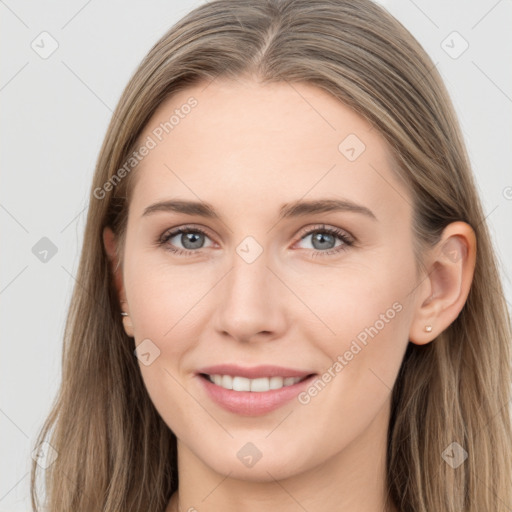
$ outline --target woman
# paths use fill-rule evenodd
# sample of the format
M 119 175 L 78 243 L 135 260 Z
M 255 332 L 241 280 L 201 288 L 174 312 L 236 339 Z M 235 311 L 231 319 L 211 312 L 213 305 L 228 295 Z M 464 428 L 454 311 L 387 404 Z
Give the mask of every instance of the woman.
M 457 120 L 442 81 L 428 56 L 407 30 L 384 10 L 367 0 L 277 1 L 262 2 L 217 0 L 197 8 L 175 25 L 152 49 L 130 81 L 113 116 L 98 161 L 93 182 L 82 256 L 66 329 L 62 385 L 56 402 L 37 443 L 48 442 L 57 456 L 45 471 L 48 510 L 157 511 L 293 510 L 394 511 L 506 511 L 512 506 L 510 325 L 491 243 Z M 37 505 L 35 462 L 32 473 L 34 509 Z

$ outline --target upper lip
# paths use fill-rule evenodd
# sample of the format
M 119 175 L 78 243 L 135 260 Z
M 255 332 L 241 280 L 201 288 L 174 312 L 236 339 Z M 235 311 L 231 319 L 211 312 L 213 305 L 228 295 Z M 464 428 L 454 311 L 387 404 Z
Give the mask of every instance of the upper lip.
M 222 364 L 200 368 L 197 372 L 198 374 L 219 375 L 239 376 L 251 379 L 266 377 L 303 377 L 314 374 L 314 372 L 301 370 L 292 368 L 288 368 L 272 365 L 262 365 L 250 367 L 243 367 L 238 365 L 228 364 Z

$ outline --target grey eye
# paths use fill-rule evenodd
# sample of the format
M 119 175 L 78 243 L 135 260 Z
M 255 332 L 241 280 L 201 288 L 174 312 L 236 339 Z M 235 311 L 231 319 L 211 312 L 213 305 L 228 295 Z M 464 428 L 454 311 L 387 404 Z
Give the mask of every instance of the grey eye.
M 332 234 L 324 230 L 315 230 L 317 231 L 312 231 L 303 237 L 300 242 L 310 239 L 311 241 L 311 247 L 305 247 L 303 248 L 310 249 L 320 250 L 319 251 L 332 249 L 345 243 L 340 237 L 339 235 Z M 338 244 L 336 244 L 336 239 L 340 240 Z
M 192 250 L 200 249 L 205 247 L 205 240 L 210 238 L 205 234 L 198 230 L 187 229 L 181 229 L 165 237 L 165 242 L 179 249 Z

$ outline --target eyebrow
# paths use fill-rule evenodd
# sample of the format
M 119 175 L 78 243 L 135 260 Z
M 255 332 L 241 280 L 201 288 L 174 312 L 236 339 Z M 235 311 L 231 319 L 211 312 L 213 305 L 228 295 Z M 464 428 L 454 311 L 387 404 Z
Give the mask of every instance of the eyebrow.
M 279 220 L 303 216 L 311 214 L 334 212 L 352 212 L 362 214 L 377 221 L 375 214 L 368 208 L 364 206 L 345 199 L 320 199 L 305 201 L 300 200 L 291 203 L 287 203 L 281 206 L 279 216 Z M 195 215 L 213 219 L 220 219 L 220 217 L 210 203 L 184 200 L 168 200 L 155 203 L 145 208 L 142 217 L 147 216 L 156 212 L 175 212 L 190 215 Z

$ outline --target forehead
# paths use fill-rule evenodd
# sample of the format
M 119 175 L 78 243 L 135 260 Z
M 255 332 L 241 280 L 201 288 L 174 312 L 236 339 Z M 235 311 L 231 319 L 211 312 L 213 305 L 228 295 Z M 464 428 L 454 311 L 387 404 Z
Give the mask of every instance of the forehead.
M 274 199 L 280 203 L 296 200 L 306 195 L 308 199 L 337 195 L 377 207 L 389 201 L 395 202 L 395 214 L 403 214 L 409 205 L 399 205 L 397 199 L 407 197 L 407 191 L 392 169 L 394 163 L 386 140 L 369 122 L 328 93 L 311 84 L 282 82 L 263 84 L 248 80 L 232 81 L 217 79 L 210 83 L 203 83 L 181 91 L 162 103 L 150 120 L 139 138 L 140 145 L 150 140 L 152 148 L 137 166 L 133 202 L 133 207 L 140 211 L 151 201 L 177 196 L 196 200 L 200 198 L 210 202 L 237 203 L 239 207 L 270 208 Z

